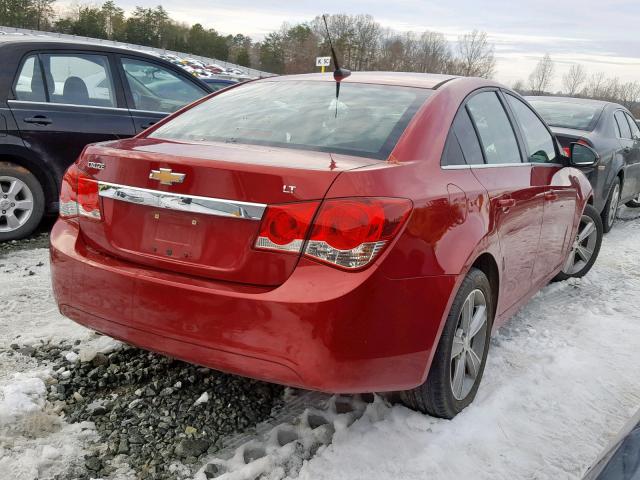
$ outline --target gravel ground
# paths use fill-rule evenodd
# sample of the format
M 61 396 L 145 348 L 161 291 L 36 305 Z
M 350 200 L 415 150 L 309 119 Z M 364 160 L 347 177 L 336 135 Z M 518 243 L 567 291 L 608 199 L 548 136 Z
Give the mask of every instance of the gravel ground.
M 27 346 L 13 344 L 4 353 L 9 356 L 27 356 L 48 367 L 53 372 L 48 386 L 47 399 L 55 411 L 63 413 L 67 423 L 94 422 L 101 441 L 95 444 L 85 458 L 84 465 L 79 465 L 60 478 L 88 479 L 95 476 L 108 477 L 124 464 L 128 464 L 139 478 L 167 479 L 191 477 L 193 467 L 200 465 L 204 457 L 215 453 L 221 448 L 226 437 L 244 431 L 269 418 L 282 404 L 283 387 L 221 373 L 134 348 L 124 347 L 108 354 L 99 353 L 87 354 L 80 347 L 81 341 L 75 343 L 49 343 Z
M 26 250 L 40 248 L 49 248 L 49 235 L 46 231 L 41 233 L 37 233 L 28 238 L 20 240 L 15 240 L 7 242 L 0 242 L 0 258 L 18 250 Z

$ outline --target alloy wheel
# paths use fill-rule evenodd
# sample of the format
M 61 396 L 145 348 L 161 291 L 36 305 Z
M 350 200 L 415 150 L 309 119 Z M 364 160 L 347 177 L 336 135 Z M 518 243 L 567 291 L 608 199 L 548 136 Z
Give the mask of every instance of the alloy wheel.
M 619 203 L 620 195 L 620 186 L 618 182 L 616 182 L 613 190 L 611 196 L 609 208 L 609 214 L 607 219 L 608 223 L 608 227 L 611 227 L 614 223 Z
M 34 198 L 31 190 L 26 183 L 17 178 L 9 176 L 0 176 L 0 232 L 12 232 L 23 226 L 29 219 L 33 213 L 34 205 Z
M 568 275 L 572 275 L 582 270 L 589 262 L 594 253 L 598 238 L 597 228 L 593 219 L 586 215 L 582 215 L 577 235 L 571 250 L 563 268 L 563 272 Z
M 475 289 L 467 297 L 464 302 L 458 320 L 451 353 L 451 372 L 450 379 L 453 396 L 458 400 L 463 400 L 473 388 L 480 371 L 484 355 L 487 336 L 488 322 L 487 302 L 484 294 L 480 289 Z

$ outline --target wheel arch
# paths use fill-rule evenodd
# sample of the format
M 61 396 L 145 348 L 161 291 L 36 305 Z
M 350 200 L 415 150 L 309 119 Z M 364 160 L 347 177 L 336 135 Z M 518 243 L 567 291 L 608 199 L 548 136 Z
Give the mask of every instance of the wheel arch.
M 500 280 L 499 267 L 493 255 L 488 252 L 482 253 L 475 259 L 470 268 L 476 268 L 482 271 L 487 277 L 491 286 L 492 303 L 494 318 L 497 313 L 498 302 L 499 294 Z
M 56 202 L 58 197 L 58 184 L 53 173 L 47 168 L 45 164 L 28 152 L 21 149 L 4 149 L 0 154 L 0 163 L 9 163 L 20 166 L 30 171 L 36 178 L 40 184 L 44 192 L 46 205 L 45 210 L 52 204 Z

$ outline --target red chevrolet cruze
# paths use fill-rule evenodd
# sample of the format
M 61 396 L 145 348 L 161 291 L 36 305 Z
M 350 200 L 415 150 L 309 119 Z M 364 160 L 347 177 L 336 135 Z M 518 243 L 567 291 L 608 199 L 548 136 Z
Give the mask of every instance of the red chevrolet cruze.
M 483 372 L 491 333 L 551 279 L 584 276 L 598 256 L 603 226 L 591 203 L 590 183 L 573 165 L 594 165 L 598 155 L 586 146 L 574 144 L 571 160 L 562 156 L 548 127 L 520 96 L 488 80 L 422 74 L 355 73 L 337 85 L 330 75 L 307 75 L 271 78 L 233 87 L 195 103 L 133 139 L 90 145 L 65 175 L 60 202 L 60 217 L 51 234 L 51 255 L 54 290 L 61 312 L 75 321 L 126 342 L 212 368 L 288 385 L 331 392 L 400 391 L 406 405 L 442 417 L 452 418 L 473 400 Z

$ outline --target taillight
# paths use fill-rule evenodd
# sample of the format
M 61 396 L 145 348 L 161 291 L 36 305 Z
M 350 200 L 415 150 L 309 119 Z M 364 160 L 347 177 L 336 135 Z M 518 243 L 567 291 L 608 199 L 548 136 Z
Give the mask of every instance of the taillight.
M 346 269 L 356 269 L 371 263 L 395 236 L 408 217 L 413 205 L 409 200 L 386 198 L 354 198 L 352 199 L 336 199 L 328 200 L 323 203 L 315 220 L 312 232 L 305 248 L 305 255 Z
M 276 205 L 268 207 L 262 220 L 259 235 L 256 242 L 256 248 L 283 251 L 295 253 L 299 253 L 301 249 L 312 219 L 319 202 L 305 202 L 280 205 Z
M 412 207 L 411 201 L 405 199 L 383 198 L 346 198 L 324 200 L 311 226 L 311 220 L 319 202 L 299 203 L 268 207 L 261 224 L 260 233 L 256 242 L 256 248 L 286 251 L 299 254 L 303 247 L 305 256 L 345 269 L 355 269 L 363 267 L 372 262 L 396 235 L 410 214 Z M 305 239 L 310 226 L 311 232 L 305 246 Z
M 82 216 L 96 220 L 101 220 L 98 182 L 83 172 L 74 164 L 66 172 L 63 178 L 60 194 L 60 203 L 59 205 L 60 217 L 65 218 L 73 218 L 78 216 Z

